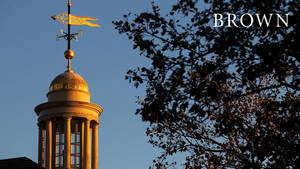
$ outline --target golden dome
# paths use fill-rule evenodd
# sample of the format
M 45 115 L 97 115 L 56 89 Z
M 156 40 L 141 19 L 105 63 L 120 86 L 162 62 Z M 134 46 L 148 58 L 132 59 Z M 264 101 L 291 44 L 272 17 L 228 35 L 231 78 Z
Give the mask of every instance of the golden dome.
M 84 79 L 79 75 L 75 73 L 72 71 L 65 71 L 65 72 L 59 75 L 52 81 L 50 86 L 49 89 L 49 93 L 54 91 L 65 90 L 77 90 L 89 93 L 88 86 Z

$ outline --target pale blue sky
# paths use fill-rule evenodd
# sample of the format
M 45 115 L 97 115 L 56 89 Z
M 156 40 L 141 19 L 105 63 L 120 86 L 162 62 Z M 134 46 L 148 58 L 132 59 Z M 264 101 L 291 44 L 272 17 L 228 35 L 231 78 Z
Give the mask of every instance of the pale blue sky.
M 75 53 L 75 57 L 72 61 L 72 69 L 87 81 L 92 97 L 92 102 L 101 105 L 104 111 L 100 118 L 101 124 L 99 130 L 99 169 L 139 169 L 148 168 L 152 160 L 158 153 L 147 141 L 148 139 L 145 134 L 146 123 L 141 122 L 140 117 L 135 115 L 136 103 L 136 96 L 144 94 L 142 89 L 137 90 L 123 78 L 129 68 L 133 68 L 141 64 L 147 64 L 143 57 L 138 56 L 138 52 L 132 50 L 132 43 L 123 35 L 119 35 L 111 21 L 119 19 L 128 12 L 136 13 L 140 11 L 151 10 L 151 0 L 72 0 L 72 13 L 81 16 L 97 17 L 102 28 L 92 28 L 85 26 L 73 26 L 73 30 L 83 29 L 83 35 L 79 38 L 79 42 L 72 42 L 72 48 Z M 66 63 L 63 54 L 66 49 L 66 44 L 64 40 L 56 41 L 56 36 L 62 26 L 49 18 L 53 15 L 66 11 L 66 0 L 0 0 L 0 83 L 0 114 L 0 159 L 11 158 L 25 156 L 37 162 L 37 144 L 38 138 L 37 117 L 33 110 L 35 106 L 46 101 L 46 94 L 51 81 L 66 69 Z M 169 6 L 168 1 L 160 2 L 163 7 Z

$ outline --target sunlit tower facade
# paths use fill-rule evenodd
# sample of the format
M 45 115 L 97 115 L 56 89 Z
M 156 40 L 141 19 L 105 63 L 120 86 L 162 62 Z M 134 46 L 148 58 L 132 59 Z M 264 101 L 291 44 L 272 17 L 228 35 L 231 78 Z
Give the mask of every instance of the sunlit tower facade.
M 47 169 L 98 169 L 98 137 L 99 117 L 102 112 L 102 108 L 99 106 L 90 102 L 90 95 L 87 84 L 83 78 L 79 75 L 70 70 L 68 70 L 57 76 L 52 82 L 47 95 L 48 101 L 39 105 L 35 109 L 35 111 L 38 116 L 39 138 L 38 151 L 38 163 Z
M 103 110 L 99 105 L 90 102 L 90 98 L 91 96 L 86 82 L 82 77 L 71 70 L 71 60 L 74 56 L 74 53 L 71 49 L 71 40 L 77 38 L 81 31 L 76 33 L 71 33 L 71 25 L 87 25 L 93 27 L 100 27 L 99 25 L 91 23 L 86 20 L 98 20 L 95 18 L 83 17 L 79 17 L 71 14 L 71 2 L 68 0 L 67 9 L 68 7 L 68 12 L 61 15 L 51 17 L 52 19 L 57 20 L 67 26 L 67 33 L 61 30 L 62 34 L 58 39 L 62 38 L 67 40 L 67 49 L 64 54 L 64 55 L 67 60 L 67 70 L 53 79 L 50 85 L 47 95 L 48 101 L 35 107 L 35 111 L 38 116 L 39 137 L 38 140 L 38 163 L 47 169 L 98 169 L 98 137 L 99 117 Z

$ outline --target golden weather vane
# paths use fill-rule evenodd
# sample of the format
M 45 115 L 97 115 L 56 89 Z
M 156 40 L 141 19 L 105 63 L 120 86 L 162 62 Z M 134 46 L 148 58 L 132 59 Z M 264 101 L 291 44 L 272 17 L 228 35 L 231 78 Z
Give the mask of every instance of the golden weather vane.
M 67 26 L 67 33 L 62 30 L 61 31 L 61 36 L 57 36 L 57 39 L 63 38 L 67 40 L 68 44 L 67 49 L 64 54 L 65 57 L 68 61 L 67 71 L 71 71 L 71 69 L 70 60 L 74 57 L 74 53 L 71 49 L 71 40 L 73 39 L 77 40 L 77 36 L 82 34 L 82 32 L 81 30 L 76 33 L 71 33 L 71 25 L 86 25 L 92 27 L 100 27 L 100 25 L 89 22 L 99 20 L 96 18 L 84 17 L 76 16 L 72 14 L 71 13 L 71 0 L 68 0 L 68 5 L 67 3 L 68 8 L 68 12 L 52 16 L 50 17 L 54 20 L 56 20 L 61 23 L 65 26 Z

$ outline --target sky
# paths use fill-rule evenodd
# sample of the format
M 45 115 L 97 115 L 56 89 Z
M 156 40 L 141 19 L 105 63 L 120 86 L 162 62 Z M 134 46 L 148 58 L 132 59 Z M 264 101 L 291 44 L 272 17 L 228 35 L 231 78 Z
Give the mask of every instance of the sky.
M 92 28 L 85 26 L 72 26 L 73 31 L 84 30 L 78 42 L 72 42 L 72 48 L 75 54 L 72 64 L 72 70 L 82 76 L 88 84 L 91 95 L 91 101 L 103 107 L 103 113 L 100 117 L 99 138 L 99 169 L 139 169 L 148 168 L 154 158 L 159 154 L 160 150 L 153 148 L 151 144 L 147 143 L 148 139 L 145 133 L 148 123 L 142 122 L 139 116 L 134 114 L 137 107 L 136 96 L 144 96 L 143 88 L 137 89 L 126 81 L 124 77 L 128 69 L 147 64 L 147 61 L 132 49 L 132 44 L 125 35 L 119 35 L 111 21 L 121 19 L 123 15 L 129 12 L 135 13 L 151 10 L 151 0 L 72 0 L 72 14 L 80 16 L 86 16 L 100 18 L 96 23 L 100 24 L 102 28 Z M 58 75 L 66 70 L 66 61 L 63 55 L 67 45 L 65 40 L 56 41 L 56 36 L 63 26 L 49 17 L 66 11 L 66 0 L 0 0 L 0 93 L 0 159 L 12 158 L 25 156 L 37 162 L 38 146 L 38 137 L 37 116 L 34 111 L 34 107 L 47 101 L 46 95 L 51 81 Z M 158 1 L 162 8 L 166 9 L 170 6 L 169 1 Z

